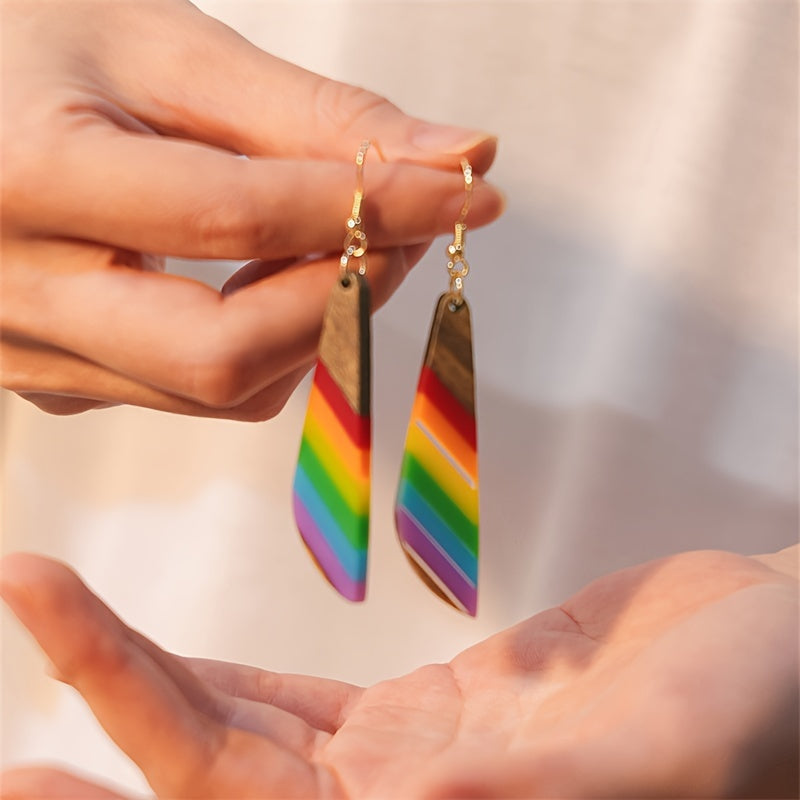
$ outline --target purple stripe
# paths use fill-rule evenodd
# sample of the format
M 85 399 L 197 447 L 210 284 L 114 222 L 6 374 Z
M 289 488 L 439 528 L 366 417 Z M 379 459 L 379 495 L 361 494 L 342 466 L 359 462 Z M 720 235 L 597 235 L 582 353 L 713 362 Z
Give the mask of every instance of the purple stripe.
M 396 512 L 396 525 L 402 541 L 413 550 L 429 567 L 463 605 L 470 615 L 475 616 L 477 609 L 477 590 L 442 554 L 416 522 L 402 507 L 397 507 Z
M 365 582 L 356 582 L 347 573 L 298 495 L 293 492 L 293 503 L 295 516 L 301 536 L 319 565 L 324 575 L 339 593 L 347 599 L 355 602 L 364 600 L 366 587 Z

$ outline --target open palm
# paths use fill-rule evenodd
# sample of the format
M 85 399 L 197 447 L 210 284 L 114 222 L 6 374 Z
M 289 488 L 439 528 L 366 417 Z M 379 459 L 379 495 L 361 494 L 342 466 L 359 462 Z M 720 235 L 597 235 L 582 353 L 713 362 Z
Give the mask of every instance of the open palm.
M 82 694 L 109 735 L 139 765 L 158 797 L 258 798 L 319 797 L 499 797 L 788 796 L 797 789 L 797 580 L 791 574 L 797 552 L 786 552 L 759 560 L 721 552 L 686 553 L 605 576 L 559 607 L 537 615 L 461 653 L 448 664 L 431 665 L 366 689 L 328 680 L 278 674 L 239 665 L 181 658 L 167 653 L 125 625 L 62 564 L 20 553 L 3 560 L 3 596 L 45 650 L 60 676 Z M 74 776 L 40 767 L 6 772 L 4 797 L 119 797 Z

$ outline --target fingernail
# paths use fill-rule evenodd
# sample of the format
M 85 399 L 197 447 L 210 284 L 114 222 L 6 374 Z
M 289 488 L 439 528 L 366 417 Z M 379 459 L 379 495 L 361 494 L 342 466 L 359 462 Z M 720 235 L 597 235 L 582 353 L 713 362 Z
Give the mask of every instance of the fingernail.
M 421 150 L 448 153 L 463 153 L 485 142 L 489 142 L 497 138 L 485 132 L 450 126 L 435 125 L 427 123 L 421 123 L 416 129 L 412 138 L 413 144 Z

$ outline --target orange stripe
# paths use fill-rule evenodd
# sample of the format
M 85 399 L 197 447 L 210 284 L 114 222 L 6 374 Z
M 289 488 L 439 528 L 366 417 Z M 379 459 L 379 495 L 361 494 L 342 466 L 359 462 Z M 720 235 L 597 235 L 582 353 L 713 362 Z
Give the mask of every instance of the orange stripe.
M 476 450 L 465 440 L 448 419 L 424 394 L 420 393 L 416 397 L 411 416 L 411 425 L 418 419 L 437 440 L 441 446 L 449 452 L 452 457 L 473 479 L 477 480 L 478 468 Z
M 367 480 L 369 475 L 369 449 L 364 449 L 355 445 L 319 389 L 312 385 L 308 403 L 307 416 L 314 419 L 339 459 L 354 476 L 362 480 Z

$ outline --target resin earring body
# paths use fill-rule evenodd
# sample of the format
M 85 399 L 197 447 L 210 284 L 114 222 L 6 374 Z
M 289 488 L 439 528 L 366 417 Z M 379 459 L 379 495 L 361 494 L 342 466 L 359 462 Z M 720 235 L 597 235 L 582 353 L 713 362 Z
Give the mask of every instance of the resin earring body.
M 471 312 L 463 294 L 464 279 L 470 271 L 464 255 L 465 221 L 472 193 L 472 169 L 466 161 L 462 161 L 466 196 L 455 230 L 453 242 L 447 248 L 450 289 L 439 297 L 435 310 L 408 428 L 395 507 L 395 521 L 400 542 L 411 563 L 430 588 L 458 609 L 473 616 L 477 613 L 479 536 L 479 489 Z
M 478 554 L 478 474 L 473 363 L 470 310 L 466 300 L 455 306 L 449 292 L 438 299 L 407 433 L 395 511 L 397 531 L 405 553 L 426 583 L 438 594 L 457 608 L 474 616 L 477 610 Z

